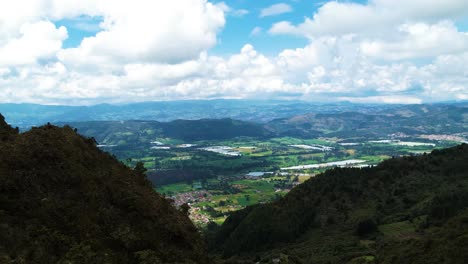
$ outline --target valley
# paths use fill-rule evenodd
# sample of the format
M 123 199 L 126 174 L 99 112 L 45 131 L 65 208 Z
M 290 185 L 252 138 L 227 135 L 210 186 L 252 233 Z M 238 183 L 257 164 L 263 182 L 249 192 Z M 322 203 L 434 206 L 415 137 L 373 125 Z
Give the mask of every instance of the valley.
M 222 224 L 230 212 L 252 205 L 265 203 L 279 199 L 297 185 L 332 167 L 348 167 L 361 168 L 374 166 L 384 160 L 394 157 L 417 155 L 430 152 L 434 149 L 450 147 L 462 143 L 454 140 L 432 140 L 419 136 L 399 138 L 395 136 L 390 139 L 359 141 L 343 138 L 327 138 L 305 139 L 290 137 L 259 138 L 239 137 L 226 140 L 212 140 L 186 141 L 170 138 L 156 138 L 151 142 L 139 145 L 137 149 L 102 145 L 101 149 L 116 153 L 120 159 L 130 167 L 134 167 L 140 161 L 148 169 L 147 176 L 153 183 L 158 192 L 173 200 L 176 207 L 187 203 L 190 207 L 190 217 L 198 227 L 204 228 L 211 223 Z
M 188 0 L 157 1 L 151 0 L 87 1 L 25 0 L 0 2 L 0 264 L 416 264 L 468 264 L 468 0 L 429 1 L 375 0 L 318 1 Z
M 373 106 L 355 106 L 360 112 L 341 112 L 333 114 L 325 111 L 271 120 L 266 123 L 229 119 L 176 120 L 169 122 L 131 120 L 127 121 L 101 121 L 64 123 L 76 128 L 79 133 L 94 138 L 101 149 L 111 153 L 128 166 L 134 167 L 141 162 L 147 170 L 147 176 L 157 191 L 173 201 L 176 206 L 189 205 L 191 219 L 201 228 L 206 228 L 210 223 L 222 224 L 230 213 L 252 205 L 266 203 L 279 199 L 293 188 L 318 174 L 335 167 L 347 167 L 362 168 L 375 166 L 384 160 L 394 157 L 421 155 L 436 149 L 451 147 L 466 141 L 468 134 L 466 129 L 468 110 L 464 105 L 409 105 L 405 106 L 388 106 L 372 114 Z
M 100 155 L 127 172 L 114 175 L 113 170 L 103 170 L 95 163 L 91 183 L 82 185 L 79 177 L 66 182 L 68 188 L 76 189 L 75 185 L 88 190 L 90 199 L 96 195 L 94 186 L 103 184 L 98 191 L 111 207 L 116 201 L 132 215 L 137 211 L 144 215 L 131 219 L 145 219 L 144 210 L 140 211 L 139 197 L 155 195 L 170 214 L 178 215 L 187 225 L 183 235 L 195 242 L 191 244 L 214 263 L 282 263 L 373 263 L 378 259 L 393 258 L 406 248 L 398 243 L 412 239 L 418 243 L 457 229 L 443 222 L 443 229 L 438 229 L 439 219 L 449 219 L 459 226 L 464 220 L 462 212 L 459 219 L 450 217 L 459 215 L 459 208 L 465 208 L 465 202 L 463 158 L 466 153 L 468 115 L 466 106 L 405 106 L 375 113 L 313 113 L 272 120 L 266 123 L 229 119 L 178 120 L 166 122 L 148 120 L 63 122 L 57 127 L 49 124 L 21 133 L 5 124 L 4 144 L 13 148 L 14 144 L 22 144 L 21 137 L 31 135 L 34 152 L 29 154 L 39 164 L 47 156 L 59 171 L 68 152 L 76 153 L 69 170 L 84 177 L 92 172 L 87 169 L 88 155 Z M 120 241 L 133 241 L 127 230 L 139 221 L 134 220 L 103 236 Z M 177 255 L 141 251 L 138 243 L 127 249 L 140 259 L 151 259 L 156 255 L 175 260 Z M 146 189 L 145 194 L 136 192 L 120 195 L 135 180 Z M 44 167 L 44 178 L 51 187 L 62 178 Z M 27 178 L 36 172 L 24 172 L 22 182 L 40 178 Z M 51 144 L 60 133 L 65 133 L 57 147 Z M 88 219 L 73 223 L 86 229 Z M 58 201 L 52 212 L 59 212 L 62 205 Z M 151 204 L 151 198 L 144 198 L 143 204 Z M 37 189 L 36 196 L 43 197 L 41 189 Z M 384 247 L 393 253 L 387 254 L 379 247 Z M 101 215 L 106 219 L 112 219 L 108 213 Z M 48 233 L 44 239 L 55 241 Z M 3 155 L 7 159 L 11 156 L 7 150 Z M 451 115 L 443 114 L 453 107 Z M 77 203 L 75 197 L 66 203 Z M 453 258 L 464 258 L 458 252 Z M 145 223 L 152 227 L 154 219 Z M 447 178 L 438 175 L 441 169 Z M 62 196 L 62 189 L 53 189 Z M 47 198 L 40 198 L 46 207 Z M 175 229 L 169 229 L 169 233 L 178 233 Z M 196 255 L 186 254 L 187 259 Z M 75 163 L 83 166 L 75 169 Z M 27 145 L 22 151 L 28 153 Z M 448 240 L 444 237 L 436 241 Z

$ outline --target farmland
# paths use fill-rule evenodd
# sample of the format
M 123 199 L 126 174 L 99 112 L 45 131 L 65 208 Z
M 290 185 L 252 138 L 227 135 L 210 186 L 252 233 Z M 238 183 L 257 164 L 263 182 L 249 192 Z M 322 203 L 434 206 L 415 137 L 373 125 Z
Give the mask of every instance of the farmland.
M 279 198 L 295 186 L 328 169 L 335 167 L 348 167 L 363 168 L 373 166 L 384 160 L 399 156 L 422 155 L 436 149 L 454 146 L 468 139 L 467 127 L 468 109 L 465 105 L 440 105 L 395 106 L 387 109 L 377 109 L 373 107 L 358 107 L 349 112 L 320 111 L 268 120 L 261 119 L 253 120 L 217 119 L 177 120 L 166 122 L 151 120 L 98 121 L 67 123 L 83 135 L 94 138 L 102 150 L 108 151 L 132 168 L 141 162 L 146 168 L 148 178 L 158 191 L 174 201 L 176 205 L 189 204 L 193 221 L 203 226 L 211 222 L 221 223 L 229 212 L 254 204 L 263 203 Z
M 137 150 L 132 148 L 106 147 L 102 148 L 112 151 L 117 148 L 121 160 L 130 166 L 135 166 L 137 162 L 142 162 L 148 170 L 148 178 L 154 183 L 156 190 L 174 201 L 175 205 L 189 204 L 192 220 L 202 227 L 212 222 L 221 224 L 230 212 L 241 209 L 247 206 L 272 201 L 284 195 L 297 185 L 327 169 L 335 167 L 355 167 L 359 168 L 373 166 L 386 159 L 401 156 L 428 153 L 434 149 L 456 145 L 459 142 L 447 140 L 433 140 L 418 137 L 401 140 L 396 138 L 364 141 L 353 141 L 353 139 L 333 138 L 318 138 L 308 139 L 289 137 L 278 137 L 266 139 L 247 137 L 239 137 L 227 140 L 212 140 L 184 141 L 167 138 L 156 138 L 143 147 L 139 146 Z

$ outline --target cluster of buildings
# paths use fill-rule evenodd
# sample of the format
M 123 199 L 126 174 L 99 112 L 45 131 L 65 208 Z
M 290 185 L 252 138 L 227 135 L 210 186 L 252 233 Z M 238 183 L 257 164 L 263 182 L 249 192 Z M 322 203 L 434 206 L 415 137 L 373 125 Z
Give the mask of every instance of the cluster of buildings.
M 185 203 L 189 204 L 194 203 L 206 201 L 210 200 L 211 196 L 212 196 L 209 192 L 202 190 L 198 191 L 196 191 L 178 194 L 170 198 L 174 200 L 174 204 L 178 207 Z
M 192 207 L 189 212 L 190 214 L 189 216 L 192 221 L 197 224 L 208 224 L 210 221 L 209 217 L 201 212 L 201 209 L 198 207 Z

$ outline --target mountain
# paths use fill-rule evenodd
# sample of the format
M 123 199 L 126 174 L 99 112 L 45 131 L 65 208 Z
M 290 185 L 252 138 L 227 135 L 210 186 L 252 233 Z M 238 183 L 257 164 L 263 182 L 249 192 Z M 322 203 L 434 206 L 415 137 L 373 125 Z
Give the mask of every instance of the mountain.
M 221 140 L 244 136 L 261 138 L 289 136 L 306 138 L 333 137 L 355 140 L 364 140 L 386 138 L 393 134 L 403 134 L 409 136 L 417 136 L 425 134 L 458 134 L 462 137 L 467 137 L 468 123 L 468 105 L 454 104 L 449 105 L 437 104 L 435 105 L 422 105 L 394 106 L 390 108 L 373 112 L 368 107 L 368 111 L 356 112 L 324 113 L 309 113 L 285 118 L 275 119 L 266 123 L 259 123 L 229 119 L 176 120 L 168 122 L 131 120 L 125 121 L 62 122 L 78 129 L 81 134 L 91 137 L 95 137 L 99 144 L 137 147 L 143 144 L 148 144 L 156 138 L 168 138 L 186 141 L 205 140 Z
M 150 183 L 145 179 L 143 167 L 138 165 L 135 169 L 128 168 L 111 156 L 97 148 L 94 140 L 80 136 L 70 127 L 61 128 L 50 125 L 46 125 L 21 134 L 6 124 L 0 114 L 0 263 L 207 263 L 204 245 L 199 233 L 187 216 L 187 213 L 175 209 L 170 202 L 154 191 Z
M 0 104 L 0 112 L 8 117 L 8 122 L 23 129 L 27 129 L 32 126 L 42 125 L 48 122 L 56 123 L 61 122 L 104 121 L 147 120 L 167 122 L 179 119 L 191 120 L 204 119 L 216 119 L 229 118 L 263 123 L 275 119 L 288 117 L 312 112 L 329 113 L 336 113 L 344 111 L 372 112 L 388 108 L 388 105 L 358 105 L 346 103 L 323 104 L 298 101 L 252 100 L 197 100 L 193 101 L 171 101 L 147 102 L 117 105 L 105 104 L 86 106 L 73 106 L 26 104 Z
M 241 136 L 254 137 L 263 137 L 271 134 L 259 124 L 225 118 L 225 119 L 178 120 L 169 122 L 147 121 L 102 121 L 67 123 L 72 127 L 77 128 L 79 132 L 85 135 L 94 137 L 100 144 L 117 145 L 137 145 L 143 143 L 148 143 L 156 138 L 169 138 L 178 139 L 186 141 L 199 140 L 211 140 L 228 139 Z
M 311 113 L 273 120 L 266 124 L 265 128 L 275 134 L 300 137 L 317 137 L 321 136 L 334 137 L 351 137 L 374 138 L 385 137 L 390 134 L 397 133 L 404 133 L 408 135 L 423 134 L 441 134 L 463 133 L 467 131 L 468 127 L 468 106 L 465 104 L 435 104 L 431 105 L 414 105 L 396 106 L 386 109 L 368 113 L 358 112 L 324 113 Z
M 231 259 L 225 263 L 252 263 L 256 261 L 264 263 L 329 263 L 465 263 L 468 258 L 468 173 L 468 145 L 464 144 L 453 148 L 442 150 L 435 150 L 430 154 L 391 159 L 386 161 L 375 167 L 362 169 L 350 168 L 337 168 L 316 176 L 295 188 L 285 196 L 276 202 L 250 207 L 232 214 L 217 231 L 211 230 L 210 239 L 212 249 L 226 259 Z

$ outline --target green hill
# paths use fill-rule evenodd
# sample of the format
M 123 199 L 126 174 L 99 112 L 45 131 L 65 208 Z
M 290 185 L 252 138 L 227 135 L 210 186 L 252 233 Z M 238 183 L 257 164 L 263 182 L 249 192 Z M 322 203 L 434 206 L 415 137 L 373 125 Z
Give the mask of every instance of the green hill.
M 324 113 L 316 112 L 276 119 L 266 123 L 259 123 L 236 120 L 228 118 L 220 119 L 179 120 L 167 122 L 133 120 L 127 121 L 99 121 L 58 123 L 67 124 L 78 129 L 79 133 L 91 137 L 95 137 L 100 144 L 137 148 L 144 144 L 148 144 L 158 138 L 167 138 L 189 142 L 201 140 L 226 140 L 238 137 L 268 138 L 285 136 L 289 137 L 310 138 L 326 137 L 353 138 L 354 141 L 387 138 L 392 134 L 405 134 L 409 136 L 416 136 L 428 134 L 443 134 L 467 136 L 468 108 L 465 104 L 437 104 L 433 105 L 422 105 L 394 106 L 388 109 L 378 110 L 370 107 L 361 109 L 363 112 L 328 112 Z
M 373 112 L 351 112 L 329 113 L 312 113 L 273 120 L 265 125 L 266 129 L 278 135 L 302 137 L 317 137 L 321 136 L 338 137 L 374 138 L 385 137 L 393 133 L 404 133 L 408 135 L 431 134 L 443 134 L 466 133 L 468 121 L 468 108 L 465 104 L 455 105 L 437 104 L 429 105 L 415 105 L 399 106 Z
M 249 122 L 234 120 L 226 118 L 224 119 L 179 120 L 169 122 L 147 121 L 99 121 L 85 122 L 67 123 L 71 126 L 77 128 L 80 133 L 84 135 L 95 137 L 100 144 L 115 145 L 130 145 L 135 146 L 144 143 L 148 143 L 152 141 L 156 138 L 169 138 L 187 141 L 200 140 L 220 140 L 243 136 L 252 137 L 263 137 L 271 134 L 264 129 L 261 125 Z
M 185 213 L 176 210 L 169 202 L 154 191 L 151 185 L 145 178 L 143 169 L 139 166 L 132 170 L 125 166 L 110 155 L 99 150 L 96 146 L 94 140 L 81 137 L 70 127 L 61 128 L 50 125 L 34 128 L 26 133 L 20 134 L 5 123 L 0 114 L 0 263 L 207 263 L 203 242 L 198 232 Z
M 232 214 L 211 238 L 212 249 L 227 259 L 226 263 L 252 263 L 256 261 L 268 263 L 274 260 L 280 263 L 442 263 L 466 263 L 468 256 L 468 146 L 464 144 L 450 149 L 434 151 L 430 154 L 416 157 L 407 157 L 387 160 L 376 167 L 363 169 L 341 168 L 330 170 L 309 180 L 295 188 L 287 195 L 274 203 L 250 207 Z

